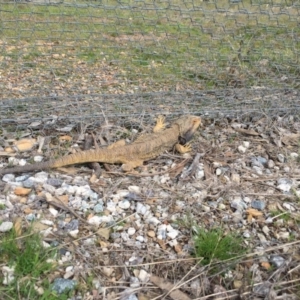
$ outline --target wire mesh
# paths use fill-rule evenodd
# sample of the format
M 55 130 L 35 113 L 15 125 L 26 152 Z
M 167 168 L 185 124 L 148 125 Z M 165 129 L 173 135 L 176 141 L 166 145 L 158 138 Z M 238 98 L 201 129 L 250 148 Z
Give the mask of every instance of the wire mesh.
M 300 1 L 219 0 L 205 1 L 194 0 L 130 1 L 58 1 L 54 0 L 10 1 L 0 0 L 0 71 L 1 125 L 14 124 L 30 124 L 38 120 L 50 121 L 53 117 L 77 120 L 99 121 L 105 115 L 119 117 L 137 115 L 194 113 L 215 116 L 247 115 L 256 112 L 267 114 L 299 114 L 299 62 L 300 36 L 299 17 Z

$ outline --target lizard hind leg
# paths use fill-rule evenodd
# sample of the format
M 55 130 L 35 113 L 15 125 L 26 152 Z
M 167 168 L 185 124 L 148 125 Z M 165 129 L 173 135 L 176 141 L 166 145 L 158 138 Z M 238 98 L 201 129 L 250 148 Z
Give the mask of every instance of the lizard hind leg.
M 121 140 L 115 142 L 111 144 L 106 148 L 109 149 L 113 149 L 119 147 L 125 146 L 126 144 L 126 143 L 125 139 L 121 139 Z
M 125 172 L 129 172 L 133 170 L 135 168 L 143 165 L 143 161 L 141 160 L 133 160 L 135 161 L 130 161 L 123 164 L 122 166 L 122 170 Z
M 156 124 L 154 128 L 153 127 L 153 132 L 156 133 L 161 131 L 166 128 L 165 117 L 161 115 L 156 119 Z

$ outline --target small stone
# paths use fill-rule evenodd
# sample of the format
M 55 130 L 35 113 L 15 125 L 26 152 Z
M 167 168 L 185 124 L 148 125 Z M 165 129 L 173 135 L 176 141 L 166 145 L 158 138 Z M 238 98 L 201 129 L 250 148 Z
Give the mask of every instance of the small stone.
M 95 216 L 91 217 L 89 220 L 88 218 L 88 223 L 91 225 L 99 226 L 102 222 L 102 217 L 98 216 Z
M 291 154 L 290 152 L 290 157 L 295 160 L 299 157 L 299 154 L 294 152 L 292 152 Z
M 147 272 L 142 269 L 141 269 L 139 273 L 138 277 L 141 282 L 145 283 L 149 281 L 150 276 Z
M 13 182 L 15 179 L 15 175 L 11 174 L 6 174 L 2 177 L 2 181 L 9 183 L 7 182 Z
M 43 156 L 40 156 L 38 155 L 33 157 L 34 162 L 40 162 L 44 159 Z
M 128 188 L 129 192 L 136 193 L 136 194 L 140 194 L 141 190 L 140 191 L 140 187 L 136 186 L 128 186 Z
M 68 279 L 60 278 L 56 278 L 53 283 L 52 290 L 56 291 L 59 294 L 61 294 L 67 291 L 74 289 L 75 285 L 76 285 L 76 281 Z
M 221 168 L 217 168 L 216 171 L 216 175 L 219 176 L 222 174 L 222 169 Z
M 268 235 L 270 231 L 269 227 L 265 225 L 266 226 L 263 226 L 262 230 L 264 234 Z
M 244 202 L 243 201 L 240 197 L 237 197 L 235 198 L 231 201 L 230 206 L 238 211 L 242 211 L 246 209 L 247 208 L 247 204 Z
M 285 262 L 285 260 L 282 256 L 276 255 L 272 255 L 270 259 L 270 262 L 278 268 L 282 266 Z
M 6 221 L 1 224 L 0 225 L 0 232 L 7 232 L 11 230 L 13 226 L 13 223 L 8 221 Z
M 57 188 L 58 187 L 60 187 L 62 185 L 63 181 L 59 179 L 54 178 L 50 178 L 47 180 L 47 184 L 51 185 Z
M 127 232 L 129 236 L 134 235 L 136 231 L 135 228 L 131 227 L 129 228 L 128 228 Z
M 136 237 L 136 240 L 142 243 L 143 241 L 144 243 L 145 239 L 143 236 L 140 235 Z
M 247 238 L 251 238 L 249 237 L 251 236 L 248 230 L 246 230 L 245 232 L 244 230 L 243 237 Z
M 282 163 L 284 163 L 285 159 L 284 155 L 282 154 L 278 154 L 277 157 L 278 161 Z
M 241 145 L 239 146 L 238 147 L 238 151 L 243 154 L 244 153 L 247 151 L 247 148 Z
M 131 204 L 130 205 L 130 201 L 129 201 L 125 199 L 125 200 L 120 201 L 118 204 L 119 207 L 123 209 L 128 209 L 129 208 Z
M 138 288 L 140 287 L 140 283 L 139 279 L 133 276 L 131 276 L 130 279 L 130 287 L 133 288 Z
M 285 240 L 289 239 L 290 235 L 289 232 L 285 231 L 280 231 L 278 234 L 278 238 Z
M 54 217 L 57 217 L 58 215 L 58 210 L 55 209 L 51 207 L 50 206 L 49 211 Z
M 15 278 L 14 275 L 15 268 L 14 266 L 10 267 L 6 266 L 2 266 L 2 272 L 4 276 L 2 277 L 4 277 L 3 282 L 4 285 L 8 285 L 13 282 Z
M 273 160 L 268 160 L 268 165 L 267 163 L 268 168 L 272 169 L 273 167 L 274 169 L 275 164 Z
M 251 207 L 259 210 L 263 210 L 266 206 L 266 203 L 264 201 L 260 200 L 253 200 L 251 204 Z
M 256 174 L 261 175 L 263 175 L 263 171 L 261 167 L 255 166 L 253 166 L 253 170 L 254 170 Z
M 77 229 L 73 230 L 71 230 L 67 233 L 74 238 L 77 238 L 78 236 L 79 230 Z
M 143 204 L 139 202 L 137 202 L 136 207 L 136 212 L 139 214 L 144 215 L 148 210 L 148 208 Z
M 167 233 L 167 236 L 172 239 L 174 239 L 178 236 L 179 232 L 179 231 L 175 229 L 171 229 L 173 230 L 169 230 Z
M 93 209 L 96 213 L 100 213 L 103 212 L 104 208 L 103 209 L 103 204 L 99 203 L 95 205 Z
M 277 188 L 279 189 L 283 192 L 289 192 L 292 186 L 293 182 L 291 179 L 285 178 L 281 178 L 277 180 L 277 185 L 278 183 Z
M 152 238 L 156 236 L 155 232 L 152 230 L 151 230 L 147 232 L 147 235 Z
M 245 148 L 249 148 L 250 144 L 250 142 L 248 141 L 243 141 L 243 145 Z
M 282 206 L 291 212 L 294 212 L 296 210 L 294 206 L 292 204 L 285 202 L 282 204 Z

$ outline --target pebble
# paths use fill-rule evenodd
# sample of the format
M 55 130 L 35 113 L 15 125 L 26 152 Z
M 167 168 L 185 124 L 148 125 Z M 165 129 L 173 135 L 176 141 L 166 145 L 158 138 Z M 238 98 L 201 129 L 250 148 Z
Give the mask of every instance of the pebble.
M 45 158 L 42 156 L 36 155 L 38 156 L 34 156 L 33 158 L 34 162 L 40 162 Z
M 263 171 L 261 167 L 255 166 L 253 166 L 253 170 L 254 170 L 256 174 L 261 175 L 263 175 Z
M 76 285 L 76 281 L 68 279 L 60 278 L 56 278 L 53 283 L 52 287 L 52 291 L 53 290 L 59 294 L 61 294 L 67 291 L 72 290 L 74 289 Z
M 148 210 L 148 208 L 143 204 L 139 202 L 137 202 L 136 207 L 136 211 L 138 214 L 145 215 Z
M 0 225 L 0 232 L 7 232 L 11 230 L 13 226 L 13 223 L 8 221 L 6 221 L 1 224 Z
M 58 210 L 57 210 L 54 208 L 50 207 L 49 210 L 50 213 L 55 217 L 59 216 L 58 215 Z
M 290 157 L 295 160 L 299 157 L 299 154 L 294 152 L 292 152 L 291 154 L 290 152 Z
M 253 200 L 251 203 L 251 207 L 259 210 L 263 210 L 266 206 L 266 203 L 262 200 Z
M 284 163 L 285 159 L 284 155 L 282 154 L 278 154 L 277 157 L 278 161 L 282 163 Z
M 140 187 L 136 186 L 128 186 L 128 188 L 129 192 L 136 193 L 136 194 L 140 194 L 141 192 Z
M 100 213 L 103 212 L 104 208 L 102 203 L 97 203 L 93 208 L 93 209 L 96 213 Z
M 233 183 L 234 182 L 238 184 L 240 184 L 240 175 L 236 173 L 232 173 L 231 175 L 231 179 Z
M 273 160 L 268 160 L 267 166 L 269 166 L 267 167 L 271 169 L 274 168 L 275 164 Z
M 36 173 L 34 177 L 30 177 L 31 179 L 35 181 L 35 183 L 46 183 L 48 179 L 48 173 L 44 172 L 38 172 L 40 173 Z
M 119 207 L 123 209 L 127 209 L 130 208 L 131 204 L 130 201 L 129 201 L 125 199 L 125 200 L 120 201 L 118 204 Z
M 149 281 L 150 277 L 150 276 L 145 270 L 141 269 L 139 273 L 138 278 L 141 282 L 145 283 Z
M 242 211 L 241 212 L 247 208 L 247 204 L 241 199 L 243 198 L 237 197 L 235 198 L 231 201 L 230 206 L 238 211 Z
M 63 182 L 62 180 L 54 178 L 49 178 L 46 183 L 55 187 L 56 187 L 56 188 L 61 186 Z
M 129 227 L 131 228 L 128 228 L 127 232 L 129 236 L 134 235 L 136 231 L 134 227 Z
M 241 145 L 239 146 L 238 147 L 238 151 L 243 154 L 244 153 L 247 151 L 247 148 Z
M 140 283 L 139 279 L 133 276 L 131 276 L 130 279 L 130 287 L 133 288 L 138 288 L 140 287 Z
M 15 175 L 11 174 L 6 174 L 2 177 L 2 181 L 9 183 L 9 182 L 13 182 L 15 179 Z
M 285 202 L 282 204 L 282 206 L 291 212 L 294 212 L 295 210 L 294 206 L 292 204 Z
M 142 236 L 140 235 L 136 237 L 136 240 L 142 243 L 145 242 L 145 238 Z
M 270 262 L 278 268 L 282 266 L 285 262 L 285 260 L 282 256 L 276 255 L 272 255 L 270 258 Z
M 277 188 L 281 190 L 283 192 L 289 192 L 292 186 L 293 182 L 291 179 L 285 178 L 281 178 L 277 180 Z
M 243 145 L 245 148 L 249 148 L 250 146 L 250 142 L 248 141 L 243 141 Z

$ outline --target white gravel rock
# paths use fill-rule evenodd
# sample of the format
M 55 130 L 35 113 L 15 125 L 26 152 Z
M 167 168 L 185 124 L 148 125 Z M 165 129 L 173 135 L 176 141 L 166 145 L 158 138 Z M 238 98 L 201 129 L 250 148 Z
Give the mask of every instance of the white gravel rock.
M 243 154 L 244 153 L 247 151 L 247 148 L 242 145 L 238 146 L 238 151 Z
M 287 202 L 284 202 L 282 205 L 282 206 L 291 212 L 292 212 L 296 211 L 295 207 L 291 204 Z
M 141 269 L 138 276 L 139 280 L 144 283 L 148 282 L 150 278 L 150 276 L 145 270 Z
M 133 235 L 137 232 L 136 231 L 134 227 L 129 227 L 131 228 L 128 228 L 127 232 L 129 236 Z
M 174 239 L 178 236 L 179 232 L 179 231 L 175 229 L 170 229 L 172 230 L 168 230 L 167 235 L 169 238 Z
M 142 236 L 140 235 L 136 237 L 136 240 L 142 243 L 143 242 L 145 242 L 145 238 Z
M 38 174 L 37 172 L 33 178 L 36 183 L 46 183 L 48 179 L 49 174 L 45 172 L 39 172 Z
M 278 178 L 277 185 L 278 183 L 277 188 L 279 189 L 283 192 L 289 192 L 291 188 L 293 183 L 291 179 L 284 178 L 280 178 L 279 180 Z
M 102 217 L 98 216 L 95 216 L 91 217 L 89 220 L 88 218 L 88 222 L 90 225 L 94 225 L 99 226 L 102 222 Z
M 45 158 L 42 156 L 36 155 L 38 156 L 34 156 L 33 159 L 35 162 L 40 162 Z
M 271 169 L 275 167 L 275 164 L 273 160 L 268 160 L 267 166 L 269 166 L 267 167 Z
M 282 163 L 284 163 L 285 159 L 284 155 L 282 154 L 278 154 L 277 157 L 278 161 Z
M 136 211 L 137 213 L 142 215 L 146 214 L 146 213 L 148 210 L 148 208 L 143 204 L 139 202 L 137 202 L 136 207 Z
M 42 220 L 39 222 L 48 226 L 53 226 L 54 224 L 54 222 L 50 220 Z
M 126 200 L 123 200 L 119 202 L 118 201 L 118 206 L 123 209 L 127 209 L 130 208 L 131 204 L 130 201 L 129 201 L 125 199 Z
M 249 148 L 250 146 L 250 142 L 248 141 L 243 141 L 243 145 L 245 148 Z
M 55 217 L 59 216 L 58 215 L 58 210 L 57 210 L 54 208 L 50 207 L 49 210 L 50 213 Z
M 295 160 L 296 159 L 300 156 L 298 155 L 300 154 L 294 152 L 290 153 L 290 157 Z
M 111 212 L 114 213 L 116 212 L 116 203 L 112 201 L 108 201 L 107 204 L 106 209 Z
M 13 223 L 8 221 L 3 222 L 0 226 L 0 232 L 7 232 L 11 230 L 13 226 Z
M 3 181 L 8 183 L 16 181 L 15 180 L 15 175 L 13 174 L 6 174 L 2 177 L 2 181 Z
M 2 267 L 2 272 L 4 276 L 2 277 L 4 277 L 3 282 L 4 285 L 8 285 L 13 282 L 15 277 L 14 276 L 15 267 L 13 266 L 11 267 L 5 266 Z
M 139 186 L 129 186 L 128 188 L 129 192 L 136 193 L 136 194 L 140 194 L 141 192 L 141 190 Z

